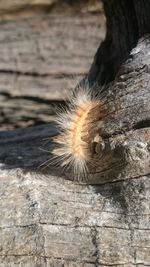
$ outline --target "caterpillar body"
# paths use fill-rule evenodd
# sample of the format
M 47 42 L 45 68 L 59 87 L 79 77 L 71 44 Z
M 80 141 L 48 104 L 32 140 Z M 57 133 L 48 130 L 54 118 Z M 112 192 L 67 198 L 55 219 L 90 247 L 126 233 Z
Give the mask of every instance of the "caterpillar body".
M 96 122 L 100 121 L 103 117 L 105 113 L 103 106 L 102 94 L 98 93 L 96 96 L 95 90 L 91 89 L 86 83 L 86 87 L 80 87 L 74 94 L 70 101 L 67 109 L 59 112 L 57 122 L 59 129 L 59 135 L 54 138 L 56 146 L 52 153 L 54 157 L 61 166 L 61 167 L 71 169 L 73 170 L 75 178 L 79 180 L 85 180 L 88 176 L 90 168 L 96 166 L 97 159 L 96 158 L 99 152 L 103 147 L 102 139 L 99 134 Z

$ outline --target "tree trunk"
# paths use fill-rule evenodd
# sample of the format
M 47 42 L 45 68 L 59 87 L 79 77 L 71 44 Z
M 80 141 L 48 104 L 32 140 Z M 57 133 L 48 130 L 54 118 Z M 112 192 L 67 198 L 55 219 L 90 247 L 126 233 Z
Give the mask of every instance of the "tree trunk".
M 58 130 L 53 123 L 46 125 L 0 133 L 0 197 L 1 216 L 0 221 L 0 267 L 10 266 L 51 267 L 96 267 L 117 266 L 121 267 L 150 266 L 150 185 L 149 181 L 150 175 L 150 80 L 149 76 L 150 70 L 150 38 L 144 34 L 149 32 L 147 17 L 150 13 L 147 8 L 150 1 L 131 1 L 126 7 L 130 13 L 138 12 L 140 6 L 140 14 L 135 18 L 132 13 L 132 19 L 128 21 L 128 12 L 124 10 L 126 1 L 104 0 L 108 24 L 113 4 L 122 3 L 120 8 L 116 6 L 116 14 L 113 13 L 116 27 L 116 35 L 122 33 L 123 37 L 114 37 L 113 46 L 107 44 L 108 36 L 99 49 L 89 75 L 92 83 L 97 80 L 100 84 L 112 80 L 115 75 L 115 80 L 106 85 L 106 105 L 111 115 L 105 118 L 103 127 L 97 126 L 105 144 L 105 148 L 98 167 L 89 175 L 88 185 L 72 182 L 72 174 L 67 174 L 69 179 L 64 179 L 60 174 L 60 170 L 52 168 L 46 170 L 37 167 L 42 163 L 50 158 L 50 154 L 38 148 L 43 146 L 44 139 L 54 136 Z M 123 12 L 127 22 L 123 32 L 117 28 L 118 19 Z M 107 58 L 103 57 L 98 60 L 98 54 L 104 50 Z M 45 147 L 50 151 L 53 145 L 50 141 Z M 117 47 L 117 40 L 125 42 L 123 46 Z M 115 55 L 111 57 L 113 47 Z M 105 65 L 105 60 L 111 64 Z M 136 46 L 131 52 L 132 46 Z M 138 27 L 138 36 L 136 31 Z
M 105 13 L 107 18 L 107 32 L 106 37 L 104 41 L 100 46 L 97 52 L 92 66 L 88 76 L 91 84 L 97 82 L 101 84 L 107 83 L 113 80 L 120 66 L 129 56 L 131 49 L 136 46 L 138 39 L 145 34 L 150 32 L 150 0 L 109 0 L 103 0 Z

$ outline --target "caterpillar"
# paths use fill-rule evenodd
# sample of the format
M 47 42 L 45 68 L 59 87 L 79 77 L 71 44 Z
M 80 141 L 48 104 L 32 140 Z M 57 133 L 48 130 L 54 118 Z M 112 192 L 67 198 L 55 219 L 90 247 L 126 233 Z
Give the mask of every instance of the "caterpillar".
M 101 92 L 97 95 L 95 88 L 90 88 L 90 87 L 87 81 L 86 84 L 79 87 L 72 95 L 73 95 L 69 101 L 68 109 L 67 107 L 66 110 L 59 111 L 58 114 L 57 124 L 59 129 L 59 134 L 53 140 L 56 146 L 52 152 L 54 159 L 64 168 L 72 169 L 74 174 L 75 179 L 82 180 L 87 179 L 90 168 L 96 166 L 97 158 L 96 158 L 100 151 L 103 147 L 103 142 L 98 130 L 96 122 L 101 121 L 105 114 L 104 104 L 102 98 Z

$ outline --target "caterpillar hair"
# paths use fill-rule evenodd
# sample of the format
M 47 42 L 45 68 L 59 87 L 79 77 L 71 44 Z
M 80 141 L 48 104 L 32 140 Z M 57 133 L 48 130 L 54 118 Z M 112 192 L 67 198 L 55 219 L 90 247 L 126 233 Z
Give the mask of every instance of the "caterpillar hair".
M 90 166 L 96 166 L 96 160 L 94 154 L 94 144 L 102 140 L 98 133 L 96 123 L 98 121 L 104 116 L 103 104 L 102 95 L 104 95 L 100 93 L 98 94 L 94 93 L 97 92 L 94 87 L 90 89 L 88 82 L 83 86 L 81 86 L 73 92 L 72 96 L 66 109 L 58 112 L 58 117 L 57 122 L 59 130 L 59 134 L 54 139 L 55 144 L 56 146 L 53 150 L 53 157 L 61 167 L 71 169 L 73 170 L 75 178 L 79 180 L 87 178 L 89 172 Z

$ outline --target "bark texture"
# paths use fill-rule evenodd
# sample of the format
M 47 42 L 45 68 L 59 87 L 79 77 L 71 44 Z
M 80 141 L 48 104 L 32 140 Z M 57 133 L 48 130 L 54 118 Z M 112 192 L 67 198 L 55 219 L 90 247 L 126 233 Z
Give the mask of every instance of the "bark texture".
M 117 1 L 119 0 L 103 0 L 105 13 L 107 18 L 107 32 L 106 37 L 104 41 L 100 46 L 95 56 L 95 58 L 88 77 L 92 85 L 96 81 L 100 84 L 104 84 L 109 82 L 114 79 L 118 70 L 120 66 L 128 57 L 130 53 L 131 49 L 135 47 L 139 38 L 145 34 L 150 34 L 150 0 L 126 0 L 128 1 L 123 0 Z
M 57 132 L 57 128 L 53 122 L 46 125 L 0 132 L 0 263 L 0 267 L 75 267 L 146 267 L 150 265 L 150 131 L 150 36 L 144 36 L 139 41 L 124 64 L 120 67 L 114 81 L 105 86 L 106 107 L 109 111 L 106 117 L 97 123 L 97 128 L 103 140 L 104 148 L 100 157 L 98 168 L 91 170 L 87 184 L 73 182 L 74 176 L 70 173 L 64 173 L 52 166 L 45 168 L 39 166 L 47 160 L 51 160 L 51 150 L 53 146 L 51 139 Z
M 137 47 L 131 52 L 131 57 L 120 70 L 118 76 L 108 89 L 108 101 L 118 110 L 111 122 L 105 124 L 104 140 L 107 144 L 107 152 L 104 156 L 102 167 L 89 177 L 89 185 L 77 184 L 60 177 L 60 170 L 49 169 L 45 171 L 38 166 L 50 157 L 50 154 L 40 150 L 44 143 L 44 139 L 54 135 L 58 129 L 52 124 L 0 133 L 0 160 L 1 164 L 0 171 L 0 205 L 1 209 L 0 226 L 1 235 L 0 242 L 0 266 L 58 266 L 80 266 L 84 267 L 113 266 L 127 267 L 142 266 L 150 266 L 150 185 L 149 181 L 150 165 L 150 81 L 149 77 L 150 65 L 149 51 L 150 47 L 150 40 L 147 38 L 140 41 Z M 50 150 L 52 146 L 50 142 L 45 147 Z M 70 173 L 68 178 L 73 179 Z

